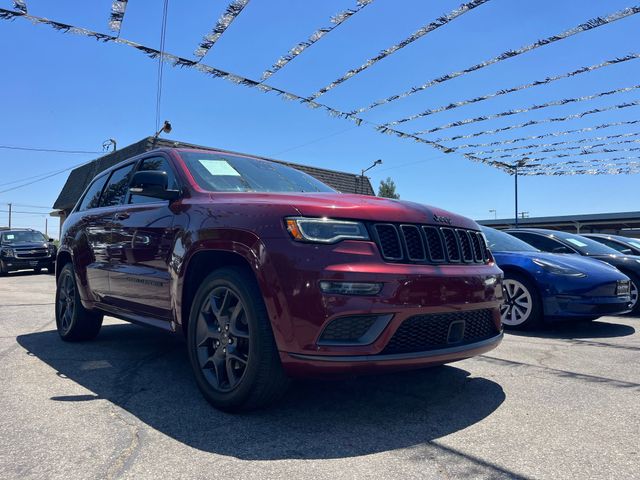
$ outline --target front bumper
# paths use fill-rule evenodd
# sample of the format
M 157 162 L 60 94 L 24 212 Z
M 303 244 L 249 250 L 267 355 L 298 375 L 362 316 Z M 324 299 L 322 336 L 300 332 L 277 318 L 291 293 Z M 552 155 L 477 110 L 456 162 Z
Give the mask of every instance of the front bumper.
M 30 269 L 41 268 L 45 268 L 52 267 L 55 262 L 55 256 L 50 257 L 31 259 L 20 258 L 10 257 L 3 257 L 2 260 L 8 272 L 9 271 L 14 271 Z
M 588 317 L 610 315 L 618 315 L 630 312 L 630 296 L 587 296 L 555 295 L 557 296 L 547 297 L 544 301 L 544 310 L 546 315 L 555 319 Z

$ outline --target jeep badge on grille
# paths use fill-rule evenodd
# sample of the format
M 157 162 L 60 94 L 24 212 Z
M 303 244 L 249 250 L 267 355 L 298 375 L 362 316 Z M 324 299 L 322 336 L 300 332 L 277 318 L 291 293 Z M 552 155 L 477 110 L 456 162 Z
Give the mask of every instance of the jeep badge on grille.
M 441 216 L 434 214 L 433 217 L 434 221 L 439 223 L 443 223 L 449 225 L 453 224 L 452 223 L 452 219 L 449 217 Z

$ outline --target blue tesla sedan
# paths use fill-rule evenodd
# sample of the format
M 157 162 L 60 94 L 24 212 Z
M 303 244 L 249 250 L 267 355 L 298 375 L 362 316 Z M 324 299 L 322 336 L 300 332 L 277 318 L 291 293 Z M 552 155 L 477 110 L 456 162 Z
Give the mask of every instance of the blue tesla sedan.
M 564 319 L 577 319 L 592 320 L 604 315 L 622 314 L 630 311 L 630 279 L 614 267 L 601 261 L 577 256 L 567 256 L 543 252 L 508 234 L 488 227 L 481 227 L 498 266 L 504 271 L 504 285 L 505 301 L 501 310 L 503 324 L 508 328 L 519 329 L 531 329 L 541 326 L 543 322 Z

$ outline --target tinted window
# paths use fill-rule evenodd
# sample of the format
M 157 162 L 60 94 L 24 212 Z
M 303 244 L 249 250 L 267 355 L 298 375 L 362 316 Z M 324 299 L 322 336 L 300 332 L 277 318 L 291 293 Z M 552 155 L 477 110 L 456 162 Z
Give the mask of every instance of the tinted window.
M 619 252 L 596 241 L 582 236 L 559 231 L 553 234 L 561 239 L 566 243 L 584 255 L 617 255 Z
M 630 255 L 634 253 L 630 248 L 623 245 L 619 243 L 602 237 L 597 237 L 599 238 L 594 238 L 594 240 L 607 246 L 617 251 L 626 255 Z
M 159 171 L 166 172 L 168 177 L 168 190 L 180 190 L 174 173 L 167 159 L 163 157 L 154 157 L 152 158 L 148 158 L 143 160 L 138 169 L 138 171 Z M 129 203 L 144 203 L 161 201 L 160 199 L 141 195 L 132 194 L 129 200 Z
M 492 228 L 485 227 L 481 227 L 481 229 L 487 239 L 490 250 L 498 252 L 536 251 L 539 251 L 529 244 L 515 237 Z
M 3 232 L 0 237 L 1 243 L 9 243 L 32 242 L 46 242 L 47 240 L 42 233 L 35 231 L 10 231 L 6 232 Z
M 538 249 L 546 252 L 559 253 L 574 253 L 573 251 L 558 241 L 547 237 L 543 235 L 521 232 L 511 232 L 509 233 Z
M 108 177 L 107 175 L 103 175 L 103 176 L 95 180 L 88 189 L 86 194 L 82 201 L 77 210 L 79 211 L 83 211 L 88 209 L 95 208 L 99 206 L 100 195 L 104 185 Z
M 113 171 L 105 188 L 101 197 L 100 202 L 100 207 L 118 205 L 122 203 L 127 193 L 130 179 L 130 174 L 133 168 L 133 164 L 131 164 Z
M 307 174 L 293 168 L 270 161 L 225 155 L 197 152 L 179 152 L 187 167 L 201 188 L 211 191 L 240 192 L 335 192 L 331 188 Z

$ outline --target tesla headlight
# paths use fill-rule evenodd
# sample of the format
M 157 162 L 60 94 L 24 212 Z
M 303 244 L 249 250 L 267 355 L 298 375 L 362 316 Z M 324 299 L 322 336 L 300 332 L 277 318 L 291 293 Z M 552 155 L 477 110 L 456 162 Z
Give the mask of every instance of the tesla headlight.
M 370 240 L 366 227 L 360 222 L 353 221 L 335 220 L 324 218 L 293 217 L 285 219 L 286 226 L 289 233 L 295 240 L 322 243 L 334 243 L 344 239 Z
M 537 258 L 532 260 L 533 262 L 547 272 L 559 275 L 577 277 L 585 277 L 588 276 L 584 273 L 568 266 L 542 259 Z

